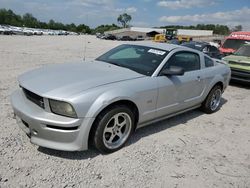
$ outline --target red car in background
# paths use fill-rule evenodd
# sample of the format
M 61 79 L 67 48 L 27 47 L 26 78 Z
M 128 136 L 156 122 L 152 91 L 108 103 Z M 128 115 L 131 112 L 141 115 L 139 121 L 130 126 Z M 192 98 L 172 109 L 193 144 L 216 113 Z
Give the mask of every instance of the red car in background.
M 250 32 L 233 32 L 227 37 L 226 37 L 225 41 L 221 47 L 219 49 L 221 53 L 225 55 L 229 55 L 233 53 L 237 50 L 242 46 L 245 44 L 250 44 Z

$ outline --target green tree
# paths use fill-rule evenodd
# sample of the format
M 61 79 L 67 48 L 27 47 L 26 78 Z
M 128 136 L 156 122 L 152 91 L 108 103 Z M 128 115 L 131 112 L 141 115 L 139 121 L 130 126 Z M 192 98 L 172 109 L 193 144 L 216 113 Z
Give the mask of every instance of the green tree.
M 23 26 L 27 27 L 36 28 L 46 29 L 63 30 L 78 32 L 87 33 L 91 33 L 92 31 L 89 27 L 84 24 L 80 24 L 77 26 L 73 23 L 64 25 L 66 24 L 64 24 L 59 22 L 57 22 L 52 19 L 47 23 L 46 22 L 42 22 L 35 18 L 32 14 L 28 13 L 24 14 L 23 16 L 17 15 L 11 10 L 1 9 L 0 10 L 0 24 L 4 24 L 9 25 L 23 27 Z
M 27 13 L 23 15 L 23 18 L 22 16 L 24 26 L 29 27 L 33 27 L 34 28 L 38 27 L 39 23 L 38 25 L 38 21 L 35 17 L 34 18 L 32 14 L 28 13 Z
M 69 31 L 77 32 L 77 27 L 76 29 L 77 26 L 73 23 L 69 24 L 66 24 L 65 27 L 66 30 Z
M 78 33 L 86 33 L 90 34 L 91 32 L 91 30 L 88 25 L 87 27 L 85 24 L 81 24 L 77 26 L 76 29 Z
M 22 26 L 22 17 L 18 15 L 15 14 L 12 10 L 0 9 L 0 24 L 7 24 L 15 26 Z
M 125 28 L 127 27 L 129 22 L 132 20 L 132 16 L 126 13 L 119 15 L 117 19 L 118 23 L 120 23 L 124 29 Z
M 111 24 L 113 25 L 101 25 L 95 28 L 92 32 L 92 34 L 99 33 L 103 33 L 107 31 L 110 31 L 120 29 L 120 27 L 115 24 Z
M 52 18 L 51 20 L 49 20 L 48 24 L 47 24 L 49 29 L 55 29 L 55 22 Z
M 231 32 L 230 31 L 228 27 L 229 26 L 223 25 L 219 25 L 209 24 L 205 25 L 207 24 L 197 24 L 196 26 L 192 25 L 191 26 L 187 26 L 173 25 L 159 27 L 161 28 L 168 29 L 166 28 L 177 29 L 189 29 L 206 30 L 213 30 L 214 32 L 214 34 L 227 35 Z
M 242 31 L 242 25 L 238 25 L 234 27 L 232 31 Z

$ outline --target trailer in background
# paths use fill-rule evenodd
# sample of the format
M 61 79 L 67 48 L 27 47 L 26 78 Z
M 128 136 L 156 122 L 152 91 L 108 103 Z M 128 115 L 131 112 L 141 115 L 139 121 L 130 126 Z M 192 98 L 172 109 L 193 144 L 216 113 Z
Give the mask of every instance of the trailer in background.
M 167 28 L 163 34 L 160 34 L 156 35 L 154 39 L 152 39 L 156 42 L 164 42 L 173 40 L 173 39 L 178 41 L 179 43 L 192 41 L 194 37 L 209 37 L 213 36 L 213 31 L 211 30 L 195 30 L 183 29 Z
M 182 29 L 178 29 L 177 31 L 177 35 L 183 35 L 195 37 L 208 36 L 213 36 L 213 30 L 194 30 Z

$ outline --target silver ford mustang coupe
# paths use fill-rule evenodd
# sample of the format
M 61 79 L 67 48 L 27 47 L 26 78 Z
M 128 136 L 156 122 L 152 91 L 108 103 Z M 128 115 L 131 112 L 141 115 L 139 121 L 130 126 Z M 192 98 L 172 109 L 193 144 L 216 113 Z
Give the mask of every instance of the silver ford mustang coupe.
M 11 99 L 15 116 L 20 127 L 30 138 L 31 142 L 40 146 L 60 150 L 74 151 L 87 150 L 91 144 L 102 152 L 113 152 L 123 147 L 136 129 L 149 124 L 199 107 L 206 113 L 213 113 L 219 109 L 222 93 L 228 85 L 231 73 L 229 68 L 225 63 L 212 59 L 201 52 L 188 48 L 169 44 L 146 42 L 124 44 L 110 50 L 93 61 L 76 63 L 49 65 L 23 74 L 18 79 L 20 88 L 12 94 Z

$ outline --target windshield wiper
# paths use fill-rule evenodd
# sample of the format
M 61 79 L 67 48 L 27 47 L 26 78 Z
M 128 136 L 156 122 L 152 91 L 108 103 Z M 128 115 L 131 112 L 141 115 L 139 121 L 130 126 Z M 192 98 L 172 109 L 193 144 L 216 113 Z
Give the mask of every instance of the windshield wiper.
M 121 67 L 128 69 L 141 74 L 141 73 L 137 71 L 130 67 L 128 67 L 124 65 L 113 62 L 108 62 L 108 63 Z
M 122 66 L 120 64 L 112 62 L 107 62 L 109 63 L 117 66 Z
M 107 62 L 109 63 L 120 67 L 127 68 L 129 68 L 121 64 L 113 62 Z

